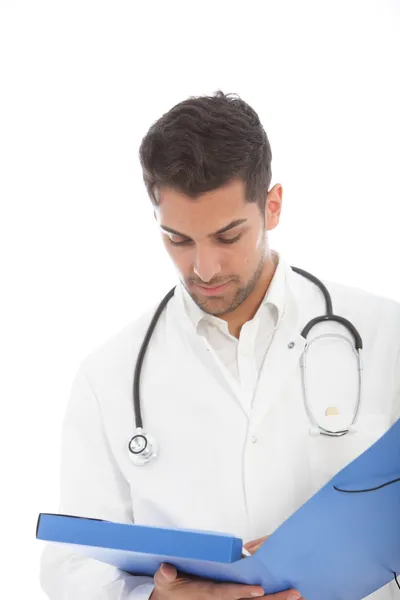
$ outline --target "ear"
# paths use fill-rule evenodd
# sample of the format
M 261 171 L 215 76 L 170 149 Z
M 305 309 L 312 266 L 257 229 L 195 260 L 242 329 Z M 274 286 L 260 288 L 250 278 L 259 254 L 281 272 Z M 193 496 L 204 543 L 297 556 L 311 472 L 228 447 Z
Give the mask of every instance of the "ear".
M 278 225 L 280 218 L 282 203 L 282 199 L 283 189 L 281 184 L 275 184 L 268 193 L 265 208 L 265 214 L 266 230 L 272 230 Z

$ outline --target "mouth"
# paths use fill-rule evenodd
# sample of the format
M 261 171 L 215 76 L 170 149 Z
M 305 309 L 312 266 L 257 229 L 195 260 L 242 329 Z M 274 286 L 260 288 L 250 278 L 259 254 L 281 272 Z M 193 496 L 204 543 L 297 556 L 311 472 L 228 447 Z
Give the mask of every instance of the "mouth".
M 217 286 L 204 286 L 199 284 L 195 284 L 198 289 L 204 294 L 208 296 L 218 295 L 219 294 L 224 292 L 230 283 L 230 281 L 223 283 Z

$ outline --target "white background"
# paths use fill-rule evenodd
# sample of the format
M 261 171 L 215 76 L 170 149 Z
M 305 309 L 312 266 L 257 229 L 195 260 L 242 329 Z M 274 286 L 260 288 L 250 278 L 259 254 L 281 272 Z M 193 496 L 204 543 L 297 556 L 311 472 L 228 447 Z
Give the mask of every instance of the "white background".
M 2 548 L 8 551 L 2 562 L 2 597 L 30 600 L 45 598 L 38 584 L 38 568 L 42 542 L 34 540 L 38 512 L 57 512 L 60 430 L 72 379 L 82 358 L 159 299 L 176 283 L 174 268 L 165 254 L 141 177 L 137 149 L 150 124 L 175 104 L 191 95 L 236 92 L 257 110 L 273 147 L 272 184 L 283 184 L 284 209 L 280 226 L 270 237 L 270 243 L 291 263 L 309 270 L 321 278 L 333 279 L 400 300 L 399 181 L 399 114 L 400 2 L 386 0 L 340 1 L 151 2 L 84 0 L 19 2 L 3 0 L 0 5 L 0 138 L 1 364 Z

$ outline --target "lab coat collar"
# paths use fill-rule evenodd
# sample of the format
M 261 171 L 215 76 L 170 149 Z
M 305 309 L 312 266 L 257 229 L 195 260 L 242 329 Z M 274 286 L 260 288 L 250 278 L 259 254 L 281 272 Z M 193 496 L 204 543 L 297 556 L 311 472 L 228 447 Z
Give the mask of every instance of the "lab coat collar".
M 255 316 L 256 317 L 263 308 L 268 305 L 272 305 L 276 307 L 278 316 L 276 325 L 278 325 L 283 315 L 285 300 L 285 289 L 286 273 L 290 268 L 276 251 L 272 251 L 274 262 L 277 264 L 275 272 L 263 300 Z M 194 331 L 198 332 L 199 325 L 202 321 L 207 320 L 217 325 L 221 325 L 227 327 L 227 323 L 217 317 L 210 315 L 201 309 L 193 300 L 181 280 L 177 288 L 180 304 L 193 327 Z
M 250 414 L 246 413 L 249 417 L 251 429 L 255 432 L 274 403 L 280 399 L 280 392 L 290 379 L 297 366 L 307 340 L 300 335 L 304 324 L 303 307 L 309 303 L 314 291 L 312 284 L 304 286 L 303 278 L 292 270 L 281 257 L 279 263 L 280 268 L 279 275 L 283 279 L 282 292 L 283 300 L 282 315 L 273 335 L 272 341 L 263 363 Z M 222 386 L 227 387 L 244 410 L 235 390 L 227 381 L 220 369 L 215 369 L 215 362 L 208 352 L 202 336 L 197 335 L 193 323 L 186 310 L 182 290 L 182 284 L 176 286 L 174 301 L 171 304 L 175 322 L 183 332 L 187 340 L 192 346 L 197 356 L 204 364 L 206 368 L 212 370 L 216 378 Z M 274 293 L 278 293 L 278 284 Z
M 305 288 L 303 278 L 297 274 L 288 266 L 286 270 L 285 300 L 283 314 L 278 327 L 275 330 L 270 347 L 264 359 L 253 403 L 251 415 L 251 429 L 255 432 L 274 405 L 280 399 L 283 388 L 293 382 L 293 375 L 298 368 L 300 359 L 307 341 L 301 334 L 304 325 L 302 316 L 305 308 L 310 301 L 314 290 L 312 284 Z

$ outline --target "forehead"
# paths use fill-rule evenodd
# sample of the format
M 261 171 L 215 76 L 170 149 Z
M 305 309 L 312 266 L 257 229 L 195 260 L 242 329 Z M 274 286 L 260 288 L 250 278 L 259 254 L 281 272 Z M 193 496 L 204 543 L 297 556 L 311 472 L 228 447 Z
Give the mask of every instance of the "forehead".
M 246 203 L 245 198 L 245 184 L 242 180 L 236 179 L 219 188 L 202 194 L 195 199 L 189 197 L 168 187 L 160 187 L 155 193 L 159 206 L 155 209 L 160 223 L 173 227 L 180 223 L 186 225 L 209 224 L 212 229 L 216 223 L 221 222 L 221 227 L 234 219 L 248 214 L 253 207 L 253 203 Z

